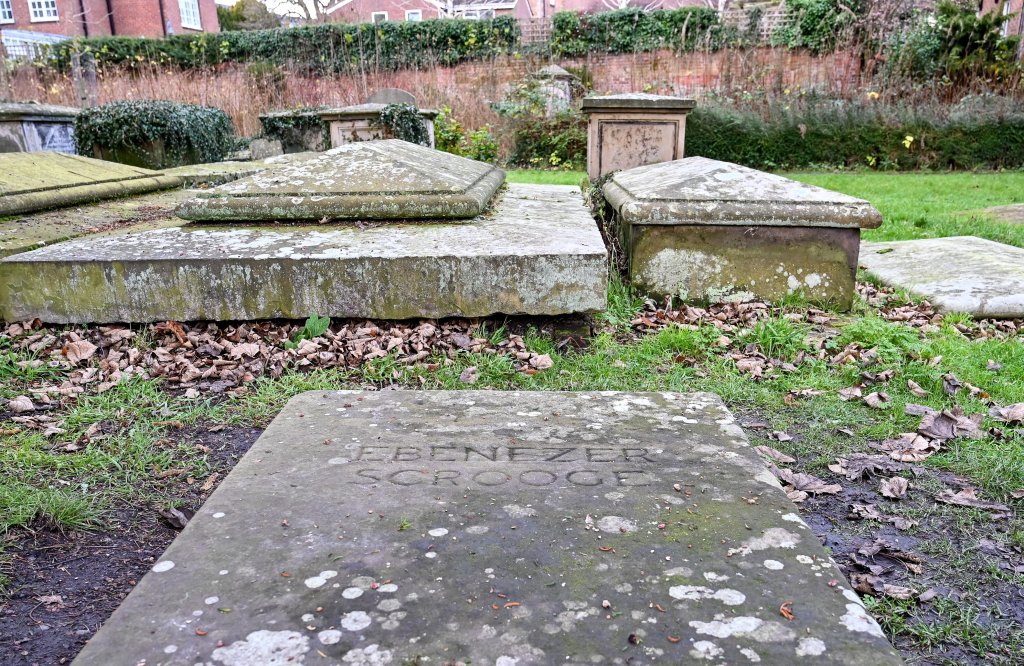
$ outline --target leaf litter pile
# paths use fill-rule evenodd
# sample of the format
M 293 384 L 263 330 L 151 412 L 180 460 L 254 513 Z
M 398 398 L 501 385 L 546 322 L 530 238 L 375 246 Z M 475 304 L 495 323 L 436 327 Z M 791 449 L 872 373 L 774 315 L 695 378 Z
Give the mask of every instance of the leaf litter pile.
M 45 327 L 36 322 L 11 323 L 0 334 L 0 341 L 23 357 L 15 363 L 26 371 L 47 370 L 20 394 L 0 402 L 0 417 L 54 439 L 64 432 L 58 409 L 84 394 L 102 393 L 133 377 L 160 380 L 165 389 L 190 398 L 246 395 L 255 379 L 280 377 L 285 372 L 324 369 L 355 371 L 384 358 L 395 382 L 410 381 L 397 367 L 420 369 L 413 382 L 468 353 L 504 356 L 522 376 L 555 371 L 552 356 L 529 350 L 523 334 L 490 335 L 503 322 L 445 321 L 394 322 L 350 321 L 334 322 L 314 316 L 306 322 L 183 323 L 170 321 L 143 326 Z M 796 451 L 803 436 L 772 429 L 757 417 L 745 423 L 769 468 L 824 541 L 859 593 L 871 599 L 935 606 L 945 600 L 958 603 L 970 596 L 943 576 L 943 560 L 914 550 L 919 545 L 952 537 L 943 533 L 950 519 L 905 509 L 926 506 L 977 511 L 998 530 L 1007 531 L 1024 488 L 1012 491 L 1003 504 L 963 479 L 921 464 L 959 442 L 989 438 L 998 441 L 1024 424 L 1024 404 L 995 404 L 984 390 L 946 373 L 941 392 L 954 404 L 961 395 L 988 405 L 985 412 L 969 412 L 957 404 L 941 409 L 905 402 L 903 410 L 918 421 L 915 429 L 868 445 L 869 449 L 835 455 L 829 464 L 811 469 Z M 612 331 L 625 345 L 669 328 L 714 328 L 718 333 L 706 352 L 733 362 L 736 372 L 760 383 L 798 373 L 805 362 L 824 362 L 837 369 L 857 369 L 858 381 L 834 392 L 840 401 L 860 404 L 882 416 L 893 410 L 892 388 L 895 382 L 923 402 L 935 393 L 885 367 L 880 350 L 853 342 L 835 349 L 840 316 L 821 310 L 786 311 L 760 302 L 721 304 L 704 307 L 647 301 L 627 330 Z M 882 319 L 900 324 L 921 335 L 939 330 L 944 321 L 927 302 L 909 303 L 880 288 L 859 284 L 859 294 Z M 776 355 L 745 334 L 757 325 L 780 318 L 805 328 L 807 343 L 791 356 Z M 1002 538 L 955 544 L 984 554 L 1020 590 L 1024 575 L 1024 548 Z M 1023 321 L 987 320 L 953 324 L 967 340 L 1010 340 L 1024 335 Z M 964 647 L 955 641 L 943 647 L 961 661 L 1005 663 L 1003 651 Z M 794 408 L 827 392 L 817 388 L 788 389 L 784 404 Z M 481 381 L 480 368 L 460 366 L 459 382 L 468 387 Z M 556 340 L 558 350 L 568 353 L 589 343 L 577 335 Z M 188 518 L 175 508 L 161 518 L 170 525 L 183 524 Z M 1010 611 L 1018 629 L 1024 625 L 1024 601 Z M 675 362 L 695 366 L 698 378 L 705 376 L 697 360 L 680 356 Z M 937 367 L 942 358 L 926 360 Z M 989 371 L 1001 370 L 992 360 Z M 912 645 L 897 645 L 913 653 Z

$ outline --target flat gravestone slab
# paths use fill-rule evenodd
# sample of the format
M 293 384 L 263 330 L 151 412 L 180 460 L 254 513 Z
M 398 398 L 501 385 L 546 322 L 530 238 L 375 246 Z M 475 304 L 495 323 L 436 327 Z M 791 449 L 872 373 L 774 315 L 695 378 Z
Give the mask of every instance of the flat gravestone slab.
M 942 312 L 965 312 L 975 317 L 1010 318 L 1024 317 L 1024 249 L 972 236 L 920 240 L 862 243 L 860 265 L 888 285 L 905 289 L 911 293 L 926 298 Z
M 873 228 L 880 226 L 882 219 L 878 211 L 866 201 L 829 190 L 735 164 L 699 157 L 682 159 L 637 167 L 616 173 L 602 186 L 605 196 L 624 223 L 650 225 L 717 225 Z
M 483 212 L 504 180 L 504 173 L 493 166 L 399 140 L 377 140 L 342 145 L 308 160 L 283 165 L 213 188 L 184 203 L 177 212 L 183 219 L 209 221 L 269 221 L 286 220 L 471 218 Z
M 210 186 L 219 185 L 262 172 L 274 167 L 301 162 L 319 156 L 317 152 L 303 152 L 278 155 L 257 160 L 237 161 L 225 161 L 221 162 L 186 165 L 165 169 L 161 173 L 180 178 L 184 187 Z
M 717 397 L 707 394 L 544 393 L 383 391 L 305 393 L 290 402 L 75 661 L 76 666 L 308 664 L 430 664 L 518 666 L 545 664 L 680 664 L 702 659 L 721 664 L 899 664 L 898 657 Z M 787 621 L 778 610 L 787 601 L 796 617 Z
M 51 152 L 30 153 L 0 153 L 0 217 L 20 214 L 173 187 L 181 183 L 180 179 L 137 167 L 73 155 Z
M 577 187 L 512 185 L 490 212 L 467 224 L 421 223 L 230 226 L 186 225 L 143 232 L 81 238 L 0 259 L 0 318 L 10 321 L 38 318 L 51 323 L 240 320 L 271 318 L 305 319 L 312 312 L 324 316 L 392 319 L 489 316 L 496 313 L 543 315 L 596 311 L 606 307 L 607 271 L 605 246 Z

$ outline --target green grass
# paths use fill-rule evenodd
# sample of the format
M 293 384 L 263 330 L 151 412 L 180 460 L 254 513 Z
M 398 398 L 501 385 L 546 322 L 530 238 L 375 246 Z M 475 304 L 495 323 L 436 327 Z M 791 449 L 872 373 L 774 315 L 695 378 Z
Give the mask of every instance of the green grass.
M 544 184 L 555 185 L 570 185 L 579 186 L 587 181 L 585 172 L 546 170 L 521 170 L 513 169 L 506 172 L 506 182 L 513 183 Z
M 898 240 L 965 235 L 974 235 L 1024 248 L 1024 225 L 998 222 L 980 210 L 990 207 L 1024 202 L 1024 171 L 989 173 L 898 173 L 861 171 L 863 172 L 809 173 L 784 174 L 791 178 L 866 199 L 875 205 L 883 215 L 884 223 L 879 229 L 867 231 L 864 236 L 868 240 Z

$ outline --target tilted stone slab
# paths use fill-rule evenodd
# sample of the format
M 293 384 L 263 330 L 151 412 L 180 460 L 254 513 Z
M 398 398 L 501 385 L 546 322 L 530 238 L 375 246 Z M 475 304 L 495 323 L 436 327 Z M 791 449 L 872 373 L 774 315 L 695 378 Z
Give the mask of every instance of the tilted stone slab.
M 903 241 L 863 243 L 859 264 L 888 285 L 905 289 L 911 293 L 927 299 L 941 312 L 963 312 L 979 318 L 1024 318 L 1024 249 L 972 236 Z
M 601 310 L 606 306 L 607 267 L 605 246 L 577 187 L 512 185 L 492 211 L 468 224 L 411 223 L 236 227 L 187 225 L 138 233 L 83 238 L 16 255 L 0 260 L 0 317 L 12 321 L 38 317 L 47 322 L 143 322 L 169 320 L 247 320 L 278 317 L 300 319 L 315 313 L 325 316 L 395 319 L 460 316 L 480 317 L 498 313 L 548 315 Z
M 713 663 L 896 665 L 901 661 L 719 399 L 709 394 L 383 391 L 305 393 L 289 403 L 74 662 L 76 666 L 309 664 L 487 664 L 496 666 Z M 795 616 L 787 621 L 778 610 L 785 602 Z
M 690 158 L 639 167 L 614 174 L 603 187 L 605 197 L 626 223 L 632 224 L 687 225 L 698 224 L 755 226 L 798 226 L 860 228 L 876 228 L 883 222 L 880 213 L 867 201 L 783 177 L 734 164 L 701 157 Z
M 876 227 L 882 222 L 879 212 L 866 201 L 741 166 L 698 157 L 639 167 L 616 173 L 603 186 L 603 194 L 615 212 L 620 239 L 629 259 L 630 280 L 640 289 L 655 296 L 669 295 L 690 300 L 742 300 L 754 298 L 777 301 L 798 293 L 808 300 L 846 310 L 853 302 L 860 229 Z
M 33 250 L 39 247 L 86 235 L 120 233 L 181 225 L 181 220 L 173 214 L 179 203 L 192 195 L 188 191 L 176 188 L 136 196 L 119 198 L 32 213 L 0 219 L 0 257 Z
M 0 217 L 49 209 L 178 186 L 182 182 L 179 178 L 136 167 L 79 156 L 60 153 L 40 152 L 36 153 L 0 153 Z
M 312 152 L 304 152 L 279 155 L 257 160 L 239 161 L 230 161 L 184 165 L 163 170 L 160 173 L 181 178 L 183 187 L 212 186 L 219 185 L 259 173 L 278 166 L 297 163 L 317 157 L 320 153 Z
M 328 151 L 313 159 L 277 167 L 206 191 L 181 206 L 177 214 L 187 220 L 252 222 L 256 221 L 346 219 L 376 220 L 446 218 L 471 218 L 483 212 L 504 180 L 504 173 L 493 166 L 399 140 L 382 140 L 347 144 Z

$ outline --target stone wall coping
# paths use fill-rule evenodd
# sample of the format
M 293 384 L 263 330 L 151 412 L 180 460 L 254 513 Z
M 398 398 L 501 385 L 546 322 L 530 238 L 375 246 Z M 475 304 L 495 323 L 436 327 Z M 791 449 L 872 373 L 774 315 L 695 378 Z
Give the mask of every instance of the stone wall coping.
M 7 120 L 28 120 L 32 119 L 49 120 L 60 118 L 74 119 L 80 112 L 79 108 L 33 103 L 0 103 L 0 121 Z
M 615 173 L 603 186 L 603 194 L 623 223 L 645 225 L 714 225 L 876 228 L 882 224 L 881 214 L 867 201 L 772 174 L 729 163 L 698 157 L 643 166 Z
M 389 105 L 381 103 L 367 103 L 345 107 L 331 108 L 320 111 L 318 115 L 325 121 L 329 121 L 353 119 L 370 118 L 378 116 L 383 109 Z M 423 118 L 431 120 L 441 113 L 435 109 L 419 108 L 418 111 Z
M 696 105 L 695 100 L 676 97 L 643 93 L 627 93 L 623 94 L 585 97 L 582 102 L 582 111 L 586 113 L 609 112 L 627 112 L 631 111 L 640 112 L 690 112 Z

